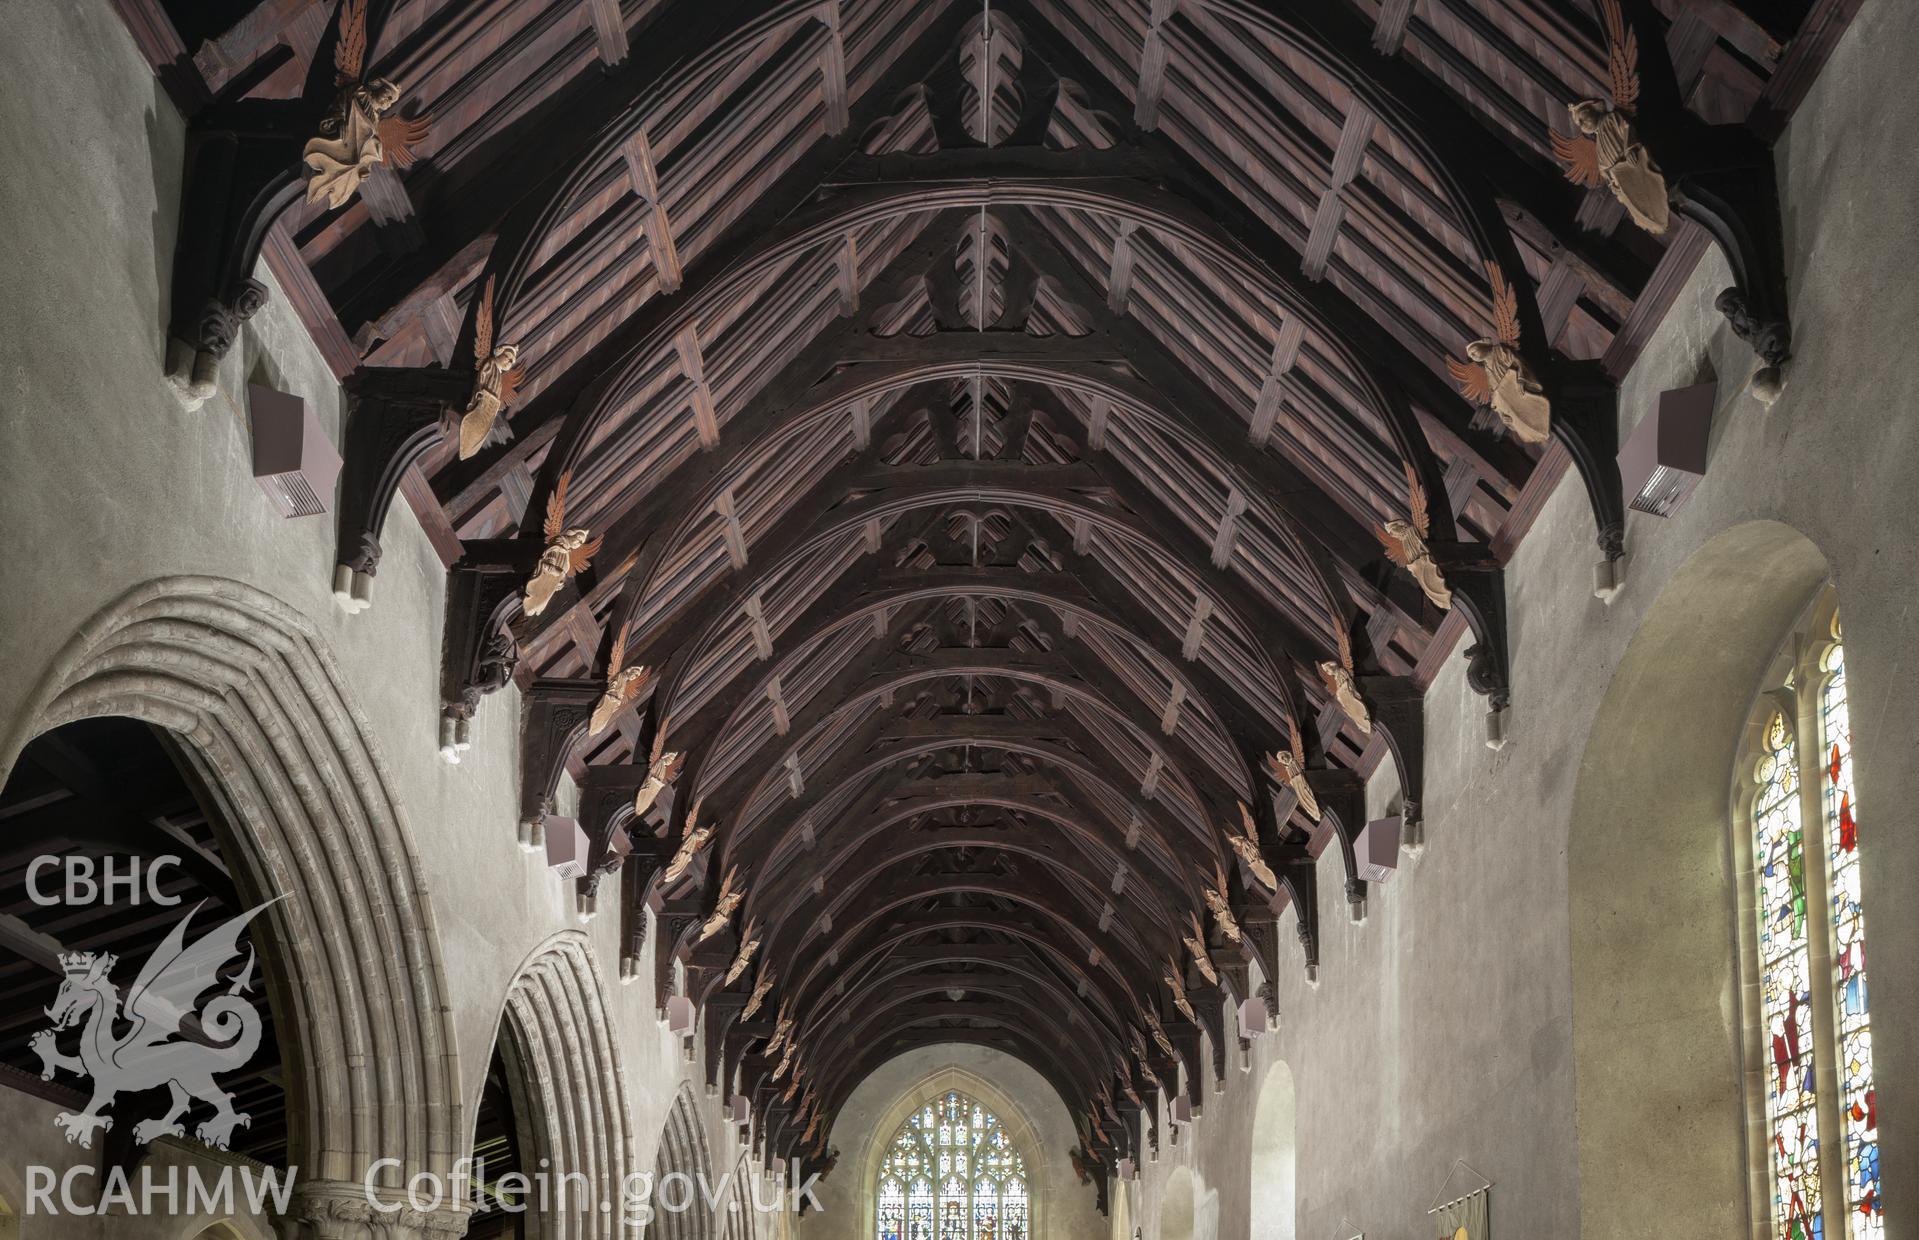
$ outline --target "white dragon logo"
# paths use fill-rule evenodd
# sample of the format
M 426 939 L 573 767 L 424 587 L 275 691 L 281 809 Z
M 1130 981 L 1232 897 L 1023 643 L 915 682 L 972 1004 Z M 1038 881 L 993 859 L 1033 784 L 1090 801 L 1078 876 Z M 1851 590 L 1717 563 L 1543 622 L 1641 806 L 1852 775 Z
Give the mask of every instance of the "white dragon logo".
M 167 1114 L 137 1123 L 133 1135 L 143 1144 L 162 1136 L 184 1136 L 180 1118 L 195 1098 L 213 1107 L 215 1114 L 196 1128 L 194 1136 L 211 1147 L 226 1150 L 234 1128 L 248 1125 L 249 1117 L 232 1109 L 232 1097 L 215 1083 L 213 1075 L 243 1066 L 256 1051 L 262 1034 L 259 1012 L 241 993 L 249 988 L 254 961 L 252 956 L 227 988 L 196 1009 L 201 993 L 217 982 L 220 971 L 240 954 L 239 937 L 252 918 L 276 901 L 269 901 L 226 921 L 188 947 L 184 935 L 198 904 L 180 921 L 150 957 L 128 993 L 124 1015 L 118 990 L 108 978 L 117 957 L 93 952 L 63 953 L 59 958 L 65 976 L 53 1006 L 44 1010 L 55 1024 L 32 1037 L 30 1045 L 43 1061 L 42 1079 L 51 1079 L 60 1068 L 93 1079 L 94 1094 L 83 1112 L 63 1112 L 54 1119 L 70 1141 L 91 1149 L 95 1132 L 111 1129 L 113 1118 L 102 1113 L 121 1091 L 137 1092 L 167 1085 L 171 1096 Z M 77 1057 L 60 1052 L 56 1035 L 85 1018 Z M 191 1015 L 196 1020 L 201 1041 L 181 1033 L 181 1023 Z

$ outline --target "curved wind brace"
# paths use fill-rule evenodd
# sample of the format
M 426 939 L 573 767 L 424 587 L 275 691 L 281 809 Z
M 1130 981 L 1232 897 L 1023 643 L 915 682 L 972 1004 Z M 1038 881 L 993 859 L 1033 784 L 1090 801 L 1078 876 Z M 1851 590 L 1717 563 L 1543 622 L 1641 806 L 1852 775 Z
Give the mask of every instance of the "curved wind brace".
M 376 574 L 382 552 L 380 536 L 405 474 L 444 436 L 452 415 L 471 389 L 471 374 L 440 369 L 410 368 L 362 370 L 347 382 L 352 407 L 346 423 L 338 515 L 338 539 L 334 596 L 351 613 L 367 607 L 371 580 Z
M 559 779 L 575 746 L 584 737 L 593 706 L 604 687 L 598 680 L 554 679 L 540 678 L 527 683 L 522 695 L 520 811 L 524 823 L 538 823 L 552 812 Z
M 1622 482 L 1618 466 L 1618 390 L 1596 361 L 1560 362 L 1554 367 L 1552 435 L 1567 451 L 1584 486 L 1596 526 L 1596 540 L 1608 565 L 1624 555 L 1625 514 Z
M 1475 692 L 1488 698 L 1490 708 L 1496 715 L 1510 707 L 1511 689 L 1503 571 L 1483 544 L 1434 544 L 1431 550 L 1452 589 L 1454 605 L 1466 619 L 1474 638 L 1474 644 L 1466 649 L 1468 686 Z
M 1375 731 L 1382 737 L 1394 762 L 1400 785 L 1402 818 L 1409 822 L 1419 821 L 1423 796 L 1424 725 L 1423 694 L 1416 681 L 1409 677 L 1361 675 L 1356 684 L 1372 708 Z
M 301 153 L 306 135 L 316 128 L 322 111 L 302 101 L 248 100 L 212 108 L 196 117 L 187 134 L 179 231 L 173 265 L 169 335 L 193 352 L 189 392 L 202 400 L 211 393 L 215 370 L 237 339 L 239 328 L 266 302 L 266 288 L 252 277 L 271 225 L 302 195 Z
M 604 877 L 628 869 L 650 873 L 665 863 L 665 844 L 650 834 L 634 834 L 639 824 L 631 813 L 635 794 L 648 776 L 644 765 L 588 766 L 580 783 L 577 818 L 589 841 L 588 874 L 579 880 L 581 895 L 589 901 L 596 897 Z M 624 847 L 614 847 L 615 840 L 623 828 L 626 833 Z
M 1351 920 L 1357 923 L 1366 917 L 1367 883 L 1358 875 L 1355 849 L 1358 835 L 1366 824 L 1364 783 L 1357 772 L 1344 769 L 1308 769 L 1306 777 L 1321 806 L 1322 816 L 1318 832 L 1329 832 L 1337 843 L 1346 875 L 1344 890 Z
M 1718 244 L 1732 272 L 1734 284 L 1721 292 L 1715 303 L 1738 337 L 1752 348 L 1767 369 L 1776 372 L 1791 358 L 1792 332 L 1787 292 L 1782 220 L 1772 151 L 1759 146 L 1742 127 L 1730 126 L 1712 128 L 1698 148 L 1718 155 L 1675 176 L 1668 195 L 1678 213 L 1703 227 Z
M 510 624 L 524 583 L 538 552 L 515 540 L 489 540 L 464 543 L 462 556 L 449 570 L 442 657 L 442 718 L 469 724 L 482 696 L 498 691 L 512 678 L 519 660 L 519 644 Z

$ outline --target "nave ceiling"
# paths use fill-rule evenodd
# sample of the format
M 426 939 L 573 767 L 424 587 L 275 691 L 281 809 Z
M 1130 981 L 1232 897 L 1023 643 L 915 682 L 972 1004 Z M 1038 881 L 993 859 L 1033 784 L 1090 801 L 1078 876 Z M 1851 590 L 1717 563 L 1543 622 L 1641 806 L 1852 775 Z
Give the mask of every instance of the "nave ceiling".
M 1366 907 L 1354 852 L 1369 774 L 1393 763 L 1408 818 L 1419 815 L 1423 689 L 1455 647 L 1496 715 L 1508 691 L 1502 562 L 1568 470 L 1588 497 L 1594 542 L 1553 552 L 1610 565 L 1623 551 L 1615 390 L 1703 249 L 1719 244 L 1739 282 L 1721 302 L 1767 387 L 1791 373 L 1771 144 L 1856 5 L 1845 0 L 1490 0 L 813 1 L 117 1 L 192 125 L 173 313 L 189 392 L 265 292 L 250 277 L 262 257 L 351 392 L 336 588 L 350 607 L 374 603 L 386 511 L 404 497 L 448 563 L 445 747 L 511 682 L 522 696 L 522 819 L 549 818 L 562 774 L 576 782 L 590 851 L 581 897 L 623 924 L 627 964 L 699 1006 L 711 1080 L 739 1080 L 766 1155 L 824 1159 L 833 1114 L 875 1064 L 916 1045 L 969 1040 L 1016 1053 L 1051 1080 L 1083 1123 L 1081 1153 L 1103 1181 L 1156 1087 L 1199 1101 L 1234 1049 L 1221 1000 L 1259 1005 L 1252 978 L 1316 964 L 1318 919 Z M 1344 859 L 1344 890 L 1319 891 L 1313 861 L 1330 846 Z

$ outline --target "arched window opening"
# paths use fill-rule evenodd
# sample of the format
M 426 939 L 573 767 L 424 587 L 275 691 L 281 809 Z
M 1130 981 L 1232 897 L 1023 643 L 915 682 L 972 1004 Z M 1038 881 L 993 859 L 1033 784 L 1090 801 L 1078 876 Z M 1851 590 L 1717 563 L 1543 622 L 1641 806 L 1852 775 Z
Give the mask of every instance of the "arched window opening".
M 529 1142 L 521 1127 L 520 1110 L 515 1104 L 517 1073 L 517 1051 L 503 1027 L 498 1039 L 483 1088 L 476 1120 L 472 1159 L 475 1207 L 466 1231 L 466 1240 L 524 1240 L 536 1231 L 537 1214 L 532 1213 L 526 1194 L 513 1190 L 522 1181 L 508 1177 L 522 1176 L 528 1171 L 521 1151 Z
M 1884 1232 L 1859 862 L 1864 817 L 1854 785 L 1843 637 L 1836 608 L 1828 596 L 1813 607 L 1813 622 L 1795 638 L 1754 714 L 1749 776 L 1739 819 L 1751 850 L 1752 900 L 1748 931 L 1756 947 L 1756 994 L 1748 1021 L 1756 1031 L 1748 1068 L 1764 1082 L 1755 1088 L 1756 1158 L 1764 1164 L 1758 1205 L 1767 1223 L 1764 1233 L 1782 1240 L 1882 1240 Z
M 980 1104 L 958 1091 L 950 1091 L 916 1109 L 894 1134 L 876 1180 L 877 1240 L 1030 1240 L 1032 1215 L 1026 1163 L 999 1119 Z
M 1296 1233 L 1296 1093 L 1292 1071 L 1284 1061 L 1274 1061 L 1261 1088 L 1254 1116 L 1251 1148 L 1251 1240 L 1292 1240 Z

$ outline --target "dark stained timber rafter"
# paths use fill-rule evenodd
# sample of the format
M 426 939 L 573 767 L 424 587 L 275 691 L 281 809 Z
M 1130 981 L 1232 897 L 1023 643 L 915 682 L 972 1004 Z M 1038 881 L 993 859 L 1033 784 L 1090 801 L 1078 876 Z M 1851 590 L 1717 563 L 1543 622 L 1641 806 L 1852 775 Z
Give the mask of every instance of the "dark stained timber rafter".
M 1616 389 L 1711 237 L 1733 272 L 1720 308 L 1761 359 L 1754 391 L 1776 391 L 1793 345 L 1772 143 L 1857 4 L 1836 0 L 1679 22 L 1654 0 L 1619 0 L 1639 51 L 1635 131 L 1665 176 L 1674 229 L 1657 236 L 1562 165 L 1568 113 L 1609 81 L 1608 22 L 1525 0 L 1476 0 L 1436 23 L 1416 5 L 1197 0 L 1115 6 L 1088 0 L 777 0 L 370 2 L 365 63 L 349 75 L 351 6 L 260 2 L 186 52 L 155 2 L 135 33 L 190 114 L 169 327 L 176 380 L 196 400 L 266 294 L 265 261 L 352 394 L 337 511 L 336 591 L 350 612 L 367 605 L 391 505 L 404 494 L 450 563 L 443 654 L 444 749 L 454 758 L 488 695 L 520 685 L 522 817 L 536 824 L 572 778 L 592 847 L 580 905 L 617 890 L 625 971 L 702 1003 L 707 1080 L 750 1099 L 757 1157 L 826 1166 L 832 1121 L 864 1076 L 907 1048 L 957 1042 L 996 1047 L 1032 1063 L 1073 1111 L 1103 1204 L 1114 1158 L 1159 1149 L 1155 1087 L 1202 1103 L 1205 1071 L 1225 1072 L 1230 1004 L 1265 998 L 1279 968 L 1319 965 L 1318 851 L 1338 847 L 1349 909 L 1369 899 L 1354 847 L 1373 763 L 1392 760 L 1409 822 L 1424 795 L 1422 682 L 1463 629 L 1468 683 L 1499 710 L 1511 692 L 1500 560 L 1524 534 L 1563 458 L 1580 474 L 1608 565 L 1623 551 Z M 1511 285 L 1519 358 L 1552 400 L 1550 438 L 1533 447 L 1491 432 L 1447 364 L 1488 331 L 1496 287 Z M 338 205 L 304 201 L 306 145 L 384 74 L 408 150 L 380 157 Z M 1383 554 L 1376 526 L 1409 518 L 1420 493 L 1457 619 Z M 477 394 L 500 395 L 497 436 L 458 460 L 458 423 Z M 598 549 L 582 564 L 543 527 L 555 495 Z M 1294 744 L 1324 815 L 1312 820 L 1270 759 Z M 644 665 L 651 678 L 589 727 L 615 674 Z M 1748 123 L 1721 125 L 1736 89 L 1700 66 L 1738 64 Z M 502 344 L 516 348 L 523 397 L 485 367 Z M 523 592 L 544 558 L 558 586 L 534 616 Z M 696 802 L 706 844 L 668 876 Z M 1194 916 L 1217 986 L 1193 963 Z M 1245 929 L 1229 944 L 1208 896 Z M 1278 943 L 1288 907 L 1302 954 Z M 752 935 L 758 960 L 725 980 Z

